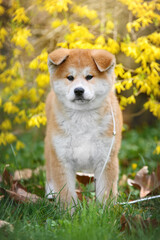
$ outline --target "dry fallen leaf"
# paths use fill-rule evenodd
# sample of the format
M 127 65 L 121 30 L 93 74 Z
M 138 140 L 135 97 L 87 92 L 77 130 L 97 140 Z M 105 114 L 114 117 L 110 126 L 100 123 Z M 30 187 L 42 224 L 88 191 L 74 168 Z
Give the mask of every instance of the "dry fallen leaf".
M 0 221 L 0 228 L 7 227 L 8 227 L 10 231 L 13 231 L 13 225 L 12 225 L 9 223 L 5 221 L 1 220 Z
M 0 202 L 4 197 L 4 195 L 0 195 Z
M 76 193 L 77 195 L 79 200 L 82 201 L 83 200 L 83 196 L 81 190 L 77 189 L 76 188 Z
M 26 168 L 27 169 L 20 170 L 16 170 L 14 173 L 13 179 L 18 181 L 22 179 L 26 180 L 30 179 L 33 175 L 33 174 L 38 175 L 40 172 L 41 171 L 45 170 L 45 166 L 41 166 L 39 167 L 34 170 Z
M 76 175 L 77 180 L 81 183 L 85 185 L 90 184 L 88 183 L 94 182 L 94 174 L 85 173 L 77 172 Z
M 3 179 L 5 184 L 9 185 L 11 189 L 9 190 L 4 188 L 0 188 L 0 193 L 4 195 L 8 195 L 9 197 L 17 202 L 21 203 L 26 202 L 35 202 L 41 198 L 34 194 L 29 193 L 26 188 L 23 187 L 18 181 L 14 181 L 13 178 L 7 170 L 5 169 L 3 173 Z
M 10 198 L 19 203 L 30 202 L 34 202 L 34 204 L 37 200 L 41 199 L 41 198 L 34 194 L 32 194 L 20 188 L 18 188 L 17 192 L 16 192 L 2 188 L 0 186 L 0 192 L 5 195 L 8 195 Z
M 144 219 L 139 215 L 133 216 L 127 216 L 127 217 L 123 214 L 121 217 L 120 221 L 121 225 L 121 230 L 119 231 L 126 231 L 124 230 L 131 231 L 133 229 L 135 229 L 136 231 L 137 224 L 140 224 L 143 229 L 150 227 L 148 226 L 156 227 L 160 224 L 159 223 L 156 219 L 152 219 L 148 218 L 146 220 L 142 220 Z
M 134 179 L 135 180 L 129 179 L 127 181 L 129 185 L 134 186 L 140 188 L 140 197 L 142 198 L 146 196 L 154 190 L 160 187 L 160 165 L 158 165 L 157 168 L 156 173 L 154 172 L 151 173 L 153 174 L 148 175 L 148 166 L 144 166 L 143 168 L 138 171 Z
M 6 185 L 11 185 L 13 181 L 13 178 L 7 169 L 7 168 L 6 166 L 3 172 L 2 179 Z
M 14 176 L 13 179 L 18 181 L 22 179 L 26 180 L 31 178 L 32 176 L 33 171 L 30 169 L 25 169 L 21 170 L 17 170 L 14 172 Z

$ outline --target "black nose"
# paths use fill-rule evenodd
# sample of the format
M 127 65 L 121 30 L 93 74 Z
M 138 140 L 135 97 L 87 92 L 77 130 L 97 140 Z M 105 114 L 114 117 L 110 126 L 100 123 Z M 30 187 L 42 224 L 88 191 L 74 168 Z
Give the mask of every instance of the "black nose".
M 79 88 L 75 88 L 74 91 L 75 95 L 79 97 L 83 95 L 84 91 L 85 90 L 81 87 L 77 87 Z

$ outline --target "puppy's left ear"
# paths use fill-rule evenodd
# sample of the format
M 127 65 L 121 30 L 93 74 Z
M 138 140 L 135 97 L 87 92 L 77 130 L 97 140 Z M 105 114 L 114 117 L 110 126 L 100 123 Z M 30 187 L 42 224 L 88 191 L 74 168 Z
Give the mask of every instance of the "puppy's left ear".
M 57 49 L 49 54 L 48 59 L 48 64 L 49 72 L 52 73 L 53 73 L 54 70 L 56 66 L 60 65 L 61 64 L 66 60 L 69 55 L 69 51 L 68 49 L 60 48 L 61 49 Z
M 104 50 L 94 49 L 96 50 L 91 50 L 91 55 L 97 67 L 100 72 L 106 72 L 104 71 L 112 72 L 113 68 L 114 69 L 116 61 L 115 60 L 115 56 L 109 52 L 105 50 Z

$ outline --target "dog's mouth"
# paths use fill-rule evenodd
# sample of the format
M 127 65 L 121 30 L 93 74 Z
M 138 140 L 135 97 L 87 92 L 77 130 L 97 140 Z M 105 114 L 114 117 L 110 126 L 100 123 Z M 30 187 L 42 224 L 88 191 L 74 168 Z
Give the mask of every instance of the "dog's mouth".
M 83 97 L 76 97 L 71 101 L 73 102 L 82 104 L 80 103 L 84 104 L 82 103 L 87 103 L 91 101 L 91 99 L 86 99 Z

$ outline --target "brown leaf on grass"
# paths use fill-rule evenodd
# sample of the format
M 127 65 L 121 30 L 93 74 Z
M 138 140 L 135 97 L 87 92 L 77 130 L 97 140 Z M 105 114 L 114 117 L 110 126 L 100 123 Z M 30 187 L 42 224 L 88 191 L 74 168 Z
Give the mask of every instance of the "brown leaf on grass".
M 41 166 L 33 170 L 31 169 L 25 168 L 27 169 L 20 170 L 16 170 L 14 173 L 13 179 L 18 181 L 22 179 L 27 180 L 29 179 L 34 175 L 32 174 L 37 175 L 41 172 L 39 171 L 41 171 L 45 170 L 45 166 Z
M 21 185 L 18 181 L 14 181 L 13 178 L 8 171 L 8 170 L 5 169 L 3 174 L 3 178 L 4 182 L 5 183 L 10 186 L 11 189 L 9 190 L 4 188 L 0 188 L 0 192 L 4 195 L 8 195 L 9 197 L 15 201 L 20 203 L 27 202 L 35 202 L 41 198 L 34 194 L 29 193 L 26 188 Z
M 33 173 L 34 172 L 30 169 L 25 169 L 21 170 L 17 170 L 14 172 L 14 176 L 13 179 L 18 181 L 22 179 L 27 180 L 31 178 Z
M 144 166 L 143 168 L 138 171 L 134 179 L 135 180 L 129 179 L 127 181 L 129 185 L 134 186 L 140 188 L 140 197 L 142 198 L 146 196 L 154 190 L 160 187 L 160 165 L 158 165 L 157 168 L 156 172 L 157 173 L 153 172 L 149 175 L 148 174 L 148 166 Z
M 4 195 L 0 195 L 0 202 L 4 197 Z
M 10 231 L 13 231 L 13 225 L 12 225 L 9 223 L 5 221 L 1 220 L 0 221 L 0 228 L 7 227 L 8 227 Z
M 11 185 L 13 181 L 13 178 L 7 169 L 7 166 L 6 166 L 3 172 L 2 179 L 6 185 Z
M 24 189 L 20 188 L 17 189 L 17 192 L 16 192 L 2 188 L 0 188 L 0 192 L 5 195 L 9 196 L 10 198 L 19 203 L 34 202 L 34 204 L 37 200 L 41 199 L 41 198 L 34 194 L 32 194 L 28 192 L 27 193 Z
M 152 227 L 156 227 L 160 224 L 159 223 L 156 219 L 146 218 L 148 219 L 144 220 L 143 219 L 140 215 L 132 216 L 127 216 L 127 217 L 123 214 L 121 217 L 120 221 L 121 225 L 121 229 L 120 230 L 121 232 L 126 230 L 128 231 L 132 231 L 130 230 L 135 229 L 136 231 L 137 225 L 141 225 L 142 228 L 145 229 L 151 226 Z
M 76 193 L 77 195 L 79 200 L 82 201 L 83 200 L 83 196 L 81 190 L 77 189 L 76 188 Z
M 79 182 L 85 185 L 90 184 L 88 183 L 94 182 L 94 174 L 85 173 L 77 172 L 76 175 L 76 177 L 78 181 Z

